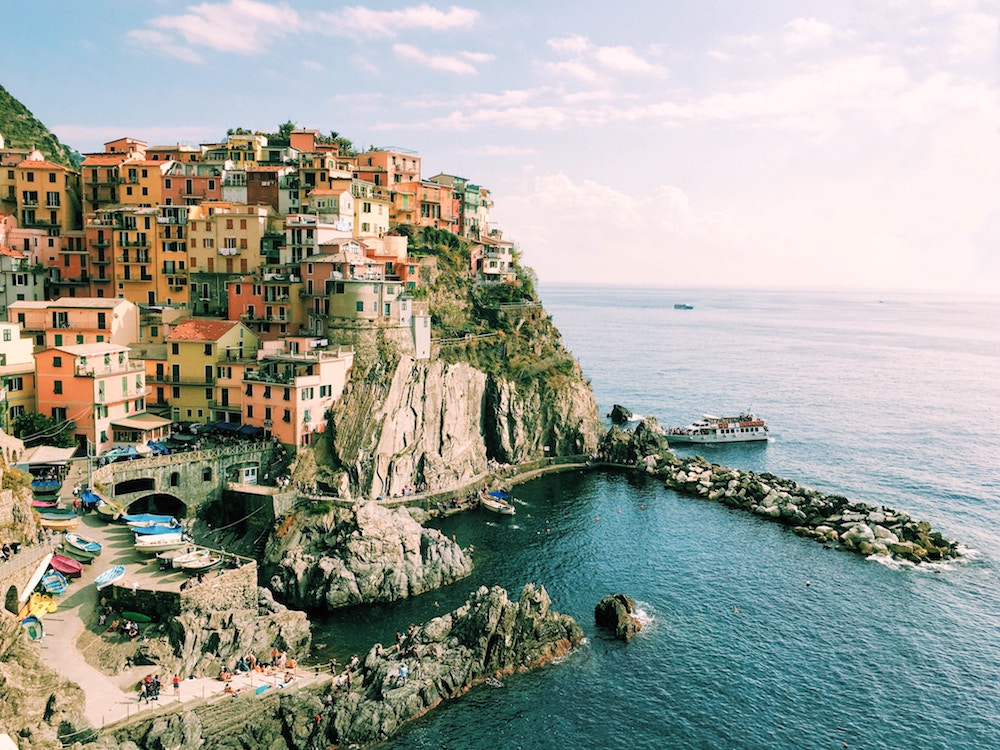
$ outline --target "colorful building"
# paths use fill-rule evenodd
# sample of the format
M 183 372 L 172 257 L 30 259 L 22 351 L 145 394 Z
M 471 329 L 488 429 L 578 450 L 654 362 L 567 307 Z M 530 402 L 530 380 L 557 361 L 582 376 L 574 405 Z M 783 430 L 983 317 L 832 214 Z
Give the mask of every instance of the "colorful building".
M 204 422 L 212 420 L 212 409 L 219 410 L 217 404 L 230 398 L 216 393 L 216 369 L 219 365 L 252 357 L 258 348 L 258 338 L 254 332 L 237 320 L 189 319 L 177 324 L 166 338 L 167 349 L 165 367 L 153 374 L 153 383 L 169 385 L 167 397 L 174 421 L 189 421 Z
M 0 321 L 0 390 L 2 397 L 0 404 L 0 428 L 9 433 L 13 421 L 23 413 L 35 411 L 35 362 L 33 354 L 33 340 L 29 337 L 22 337 L 19 324 Z
M 263 429 L 266 435 L 295 448 L 310 445 L 317 434 L 325 430 L 330 411 L 343 392 L 353 361 L 353 352 L 345 349 L 330 351 L 321 348 L 327 341 L 302 338 L 290 338 L 280 342 L 267 342 L 258 354 L 258 361 L 254 369 L 247 369 L 244 374 L 243 408 L 242 423 Z
M 20 301 L 12 303 L 8 309 L 9 320 L 21 326 L 22 330 L 35 340 L 36 346 L 47 348 L 69 345 L 112 343 L 125 348 L 139 340 L 139 307 L 129 300 L 118 298 L 72 298 L 64 297 L 57 300 L 43 301 Z

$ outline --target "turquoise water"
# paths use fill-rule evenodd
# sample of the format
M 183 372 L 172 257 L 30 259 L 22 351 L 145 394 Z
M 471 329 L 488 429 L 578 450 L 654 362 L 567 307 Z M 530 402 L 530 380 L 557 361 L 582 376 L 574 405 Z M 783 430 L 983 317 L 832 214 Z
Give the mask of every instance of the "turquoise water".
M 506 680 L 505 687 L 482 687 L 418 720 L 387 746 L 394 748 L 869 748 L 1000 748 L 1000 608 L 997 578 L 1000 543 L 999 429 L 1000 300 L 949 297 L 643 290 L 552 286 L 542 299 L 594 387 L 603 414 L 616 402 L 668 425 L 685 424 L 701 414 L 752 408 L 770 423 L 773 440 L 766 445 L 700 446 L 698 451 L 720 464 L 779 474 L 815 488 L 906 510 L 971 548 L 962 562 L 923 568 L 889 566 L 800 539 L 781 527 L 715 504 L 678 495 L 643 477 L 615 473 L 554 475 L 517 487 L 518 515 L 510 520 L 475 512 L 441 521 L 441 529 L 477 550 L 473 577 L 413 601 L 337 615 L 316 631 L 325 652 L 348 655 L 458 604 L 479 584 L 500 584 L 515 593 L 529 580 L 546 585 L 555 609 L 575 616 L 587 633 L 585 645 L 557 665 Z M 593 608 L 602 596 L 618 591 L 637 599 L 646 627 L 629 645 L 610 640 L 593 627 Z M 674 302 L 691 302 L 694 310 L 674 311 Z

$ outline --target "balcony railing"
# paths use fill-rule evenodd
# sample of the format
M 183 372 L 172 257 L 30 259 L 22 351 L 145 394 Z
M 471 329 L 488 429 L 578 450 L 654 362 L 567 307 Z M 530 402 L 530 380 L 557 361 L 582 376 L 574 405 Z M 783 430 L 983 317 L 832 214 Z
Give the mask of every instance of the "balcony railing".
M 125 363 L 118 363 L 103 365 L 97 364 L 79 365 L 74 368 L 76 376 L 89 377 L 101 377 L 119 375 L 125 375 L 136 372 L 141 372 L 145 369 L 143 365 L 139 363 L 130 361 Z
M 155 373 L 147 377 L 148 381 L 157 383 L 183 385 L 196 385 L 203 386 L 214 385 L 216 379 L 214 375 L 207 379 L 203 376 L 194 376 L 174 375 L 170 373 Z

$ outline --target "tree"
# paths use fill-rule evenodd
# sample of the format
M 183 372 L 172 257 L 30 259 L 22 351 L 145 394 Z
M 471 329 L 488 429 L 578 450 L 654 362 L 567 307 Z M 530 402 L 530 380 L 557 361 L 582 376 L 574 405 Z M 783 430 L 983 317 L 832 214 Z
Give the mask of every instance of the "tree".
M 21 413 L 14 421 L 12 427 L 13 434 L 24 441 L 26 447 L 31 447 L 39 445 L 50 445 L 58 447 L 71 447 L 77 445 L 73 433 L 76 424 L 71 420 L 60 422 L 56 422 L 43 414 L 31 412 Z

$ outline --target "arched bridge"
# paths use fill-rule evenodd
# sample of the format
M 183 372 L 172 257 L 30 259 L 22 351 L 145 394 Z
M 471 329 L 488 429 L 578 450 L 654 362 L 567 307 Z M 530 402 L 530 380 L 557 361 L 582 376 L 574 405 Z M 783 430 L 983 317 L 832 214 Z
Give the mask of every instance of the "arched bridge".
M 267 472 L 278 457 L 278 448 L 270 442 L 250 443 L 116 462 L 94 470 L 93 479 L 105 496 L 136 512 L 154 510 L 182 517 L 193 517 L 198 506 L 219 499 L 228 481 L 254 483 Z

